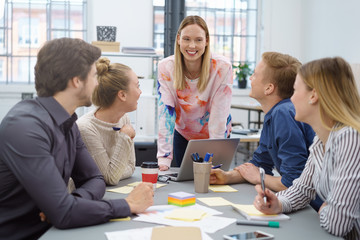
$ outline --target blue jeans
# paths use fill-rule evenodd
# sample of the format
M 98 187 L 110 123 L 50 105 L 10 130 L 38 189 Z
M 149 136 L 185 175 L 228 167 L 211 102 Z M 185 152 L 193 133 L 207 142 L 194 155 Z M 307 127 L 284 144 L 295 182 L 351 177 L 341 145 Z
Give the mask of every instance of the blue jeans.
M 173 166 L 173 164 L 175 164 L 173 160 L 172 167 L 180 167 L 180 166 L 182 162 L 183 158 L 188 142 L 179 132 L 175 130 L 174 134 L 173 149 L 173 156 L 177 165 Z
M 316 193 L 316 198 L 310 202 L 310 206 L 317 212 L 319 211 L 319 209 L 323 203 L 323 201 Z

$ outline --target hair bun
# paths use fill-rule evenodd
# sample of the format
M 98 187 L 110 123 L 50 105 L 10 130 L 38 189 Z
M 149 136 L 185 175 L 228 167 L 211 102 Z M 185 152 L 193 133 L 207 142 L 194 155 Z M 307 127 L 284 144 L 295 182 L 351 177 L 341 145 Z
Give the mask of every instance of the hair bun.
M 110 65 L 110 60 L 107 58 L 100 58 L 96 63 L 96 67 L 98 76 L 100 76 L 104 74 L 109 71 L 108 70 Z

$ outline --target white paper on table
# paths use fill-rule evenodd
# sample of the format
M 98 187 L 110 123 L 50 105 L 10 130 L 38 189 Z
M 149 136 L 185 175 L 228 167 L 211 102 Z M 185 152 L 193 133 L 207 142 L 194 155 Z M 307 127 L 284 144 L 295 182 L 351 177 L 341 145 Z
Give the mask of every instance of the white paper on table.
M 120 231 L 109 232 L 105 232 L 105 234 L 108 240 L 151 240 L 152 230 L 154 228 L 150 227 L 148 228 L 144 228 L 138 229 L 140 228 Z M 205 240 L 213 240 L 210 236 L 200 229 L 201 231 L 202 239 Z
M 216 214 L 223 214 L 216 210 L 197 204 L 192 206 L 184 207 L 182 208 L 190 208 L 201 209 L 207 212 L 208 216 L 198 221 L 194 221 L 190 222 L 183 221 L 170 219 L 164 217 L 171 211 L 176 208 L 181 208 L 176 206 L 164 205 L 153 206 L 148 209 L 145 213 L 140 214 L 132 220 L 137 221 L 155 223 L 163 225 L 178 226 L 188 226 L 199 227 L 203 231 L 209 233 L 213 233 L 235 222 L 237 220 L 234 218 L 229 218 L 214 216 Z
M 209 215 L 217 215 L 224 214 L 221 212 L 216 210 L 199 204 L 197 204 L 193 205 L 184 207 L 181 207 L 173 205 L 158 205 L 150 206 L 144 213 L 138 214 L 139 216 L 143 214 L 146 214 L 150 212 L 166 212 L 171 211 L 175 209 L 181 208 L 185 208 L 189 209 L 190 208 L 199 209 L 204 211 Z

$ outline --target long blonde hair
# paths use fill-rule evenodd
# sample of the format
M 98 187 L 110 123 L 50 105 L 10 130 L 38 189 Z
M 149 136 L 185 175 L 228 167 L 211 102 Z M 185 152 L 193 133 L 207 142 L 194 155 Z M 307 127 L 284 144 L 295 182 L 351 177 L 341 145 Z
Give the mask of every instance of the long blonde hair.
M 198 90 L 201 92 L 205 90 L 207 86 L 209 78 L 210 66 L 210 59 L 211 55 L 210 48 L 210 41 L 208 28 L 206 23 L 201 17 L 197 16 L 186 16 L 181 23 L 177 32 L 178 37 L 181 33 L 182 29 L 189 25 L 196 24 L 202 28 L 205 32 L 206 38 L 208 42 L 207 46 L 205 47 L 205 51 L 202 57 L 202 64 L 201 68 L 200 77 L 197 86 Z M 184 71 L 185 67 L 184 59 L 182 54 L 180 50 L 180 47 L 178 43 L 176 37 L 175 44 L 175 49 L 174 54 L 175 60 L 174 83 L 175 89 L 180 90 L 184 90 L 186 86 Z
M 319 98 L 321 122 L 326 126 L 324 119 L 325 115 L 329 117 L 334 121 L 340 123 L 339 127 L 350 126 L 360 132 L 360 99 L 358 91 L 350 65 L 341 57 L 337 57 L 333 58 L 325 58 L 309 62 L 310 63 L 305 64 L 300 68 L 299 73 L 302 78 L 310 90 L 315 89 Z

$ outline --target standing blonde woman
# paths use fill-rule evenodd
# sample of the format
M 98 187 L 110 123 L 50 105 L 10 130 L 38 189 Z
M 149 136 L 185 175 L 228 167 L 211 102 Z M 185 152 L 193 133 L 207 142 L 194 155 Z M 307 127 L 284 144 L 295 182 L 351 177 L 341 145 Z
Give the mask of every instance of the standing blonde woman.
M 325 230 L 334 235 L 345 237 L 345 239 L 360 239 L 360 103 L 360 99 L 351 69 L 348 63 L 340 57 L 326 58 L 310 62 L 302 66 L 297 76 L 294 86 L 294 93 L 291 99 L 294 104 L 296 112 L 296 120 L 305 122 L 312 126 L 316 134 L 314 142 L 310 148 L 310 154 L 304 170 L 301 176 L 295 180 L 290 188 L 276 194 L 276 195 L 266 188 L 265 193 L 268 201 L 265 205 L 263 200 L 264 193 L 257 184 L 256 189 L 258 193 L 253 204 L 261 211 L 270 214 L 298 210 L 304 208 L 315 196 L 316 192 L 324 202 L 319 210 L 320 224 Z
M 135 131 L 131 125 L 129 117 L 126 113 L 137 109 L 137 102 L 140 96 L 141 92 L 137 75 L 127 66 L 117 63 L 110 64 L 110 61 L 106 58 L 101 58 L 96 64 L 97 73 L 99 82 L 94 91 L 92 97 L 93 104 L 99 107 L 81 117 L 77 122 L 82 138 L 104 177 L 106 184 L 111 185 L 116 185 L 122 179 L 130 177 L 133 173 L 135 169 L 135 160 L 134 143 Z
M 159 118 L 158 150 L 157 157 L 160 170 L 168 170 L 174 155 L 178 166 L 180 165 L 188 142 L 191 139 L 224 138 L 228 137 L 231 125 L 230 109 L 231 103 L 233 74 L 231 64 L 225 57 L 216 55 L 210 53 L 210 41 L 208 28 L 204 20 L 198 16 L 188 16 L 181 23 L 177 33 L 177 37 L 175 43 L 175 54 L 161 61 L 158 66 Z

